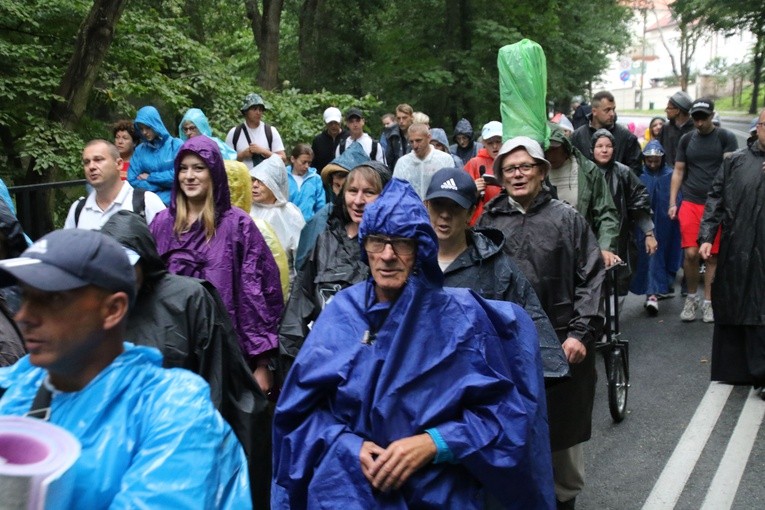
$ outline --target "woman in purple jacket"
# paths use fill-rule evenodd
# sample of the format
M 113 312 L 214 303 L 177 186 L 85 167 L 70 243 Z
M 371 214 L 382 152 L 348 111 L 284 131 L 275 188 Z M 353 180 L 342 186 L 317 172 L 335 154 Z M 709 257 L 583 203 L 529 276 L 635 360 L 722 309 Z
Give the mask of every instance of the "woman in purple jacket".
M 267 393 L 271 390 L 272 378 L 268 368 L 270 357 L 277 345 L 277 327 L 283 307 L 283 301 L 278 268 L 264 239 L 252 220 L 245 212 L 231 205 L 229 186 L 222 156 L 215 142 L 204 136 L 191 138 L 182 145 L 174 162 L 175 174 L 169 208 L 156 216 L 150 227 L 160 254 L 172 273 L 200 278 L 211 282 L 220 293 L 236 329 L 240 346 L 261 389 Z

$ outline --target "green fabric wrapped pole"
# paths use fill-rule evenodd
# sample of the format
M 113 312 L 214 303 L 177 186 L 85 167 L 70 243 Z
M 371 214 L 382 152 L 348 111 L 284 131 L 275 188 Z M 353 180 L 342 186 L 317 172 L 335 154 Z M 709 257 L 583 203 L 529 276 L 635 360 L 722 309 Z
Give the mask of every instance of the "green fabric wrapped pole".
M 500 106 L 504 141 L 517 136 L 527 136 L 537 141 L 546 149 L 548 144 L 549 132 L 546 107 L 547 83 L 546 58 L 540 45 L 528 39 L 524 39 L 516 43 L 505 46 L 499 50 L 497 63 L 499 72 L 500 94 Z

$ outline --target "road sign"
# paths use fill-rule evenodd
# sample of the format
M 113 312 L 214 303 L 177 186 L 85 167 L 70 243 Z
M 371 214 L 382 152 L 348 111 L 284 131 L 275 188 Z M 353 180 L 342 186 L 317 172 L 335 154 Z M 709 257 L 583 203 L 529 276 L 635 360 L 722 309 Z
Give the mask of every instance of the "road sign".
M 630 72 L 627 70 L 623 70 L 625 71 L 621 71 L 619 76 L 620 76 L 621 81 L 626 82 L 630 80 Z

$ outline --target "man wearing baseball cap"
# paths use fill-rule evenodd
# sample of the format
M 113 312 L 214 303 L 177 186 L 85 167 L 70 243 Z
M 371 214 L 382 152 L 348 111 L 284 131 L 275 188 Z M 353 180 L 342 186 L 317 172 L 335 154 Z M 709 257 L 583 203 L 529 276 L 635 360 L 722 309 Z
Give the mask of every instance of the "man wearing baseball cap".
M 314 155 L 312 165 L 319 172 L 334 159 L 338 144 L 349 134 L 341 127 L 342 115 L 341 110 L 336 107 L 328 107 L 323 114 L 323 120 L 326 128 L 320 133 L 314 137 L 311 145 Z
M 584 485 L 582 443 L 589 440 L 596 380 L 594 343 L 604 324 L 604 317 L 600 308 L 604 268 L 598 241 L 584 217 L 569 205 L 552 198 L 542 184 L 551 167 L 539 143 L 521 135 L 505 142 L 494 162 L 494 175 L 501 179 L 504 186 L 503 192 L 487 204 L 478 226 L 498 228 L 505 236 L 504 251 L 511 256 L 531 283 L 558 337 L 571 369 L 571 378 L 547 389 L 548 414 L 557 500 L 571 508 Z
M 19 284 L 22 292 L 21 306 L 15 317 L 29 354 L 10 367 L 0 368 L 0 415 L 28 416 L 49 421 L 71 432 L 82 443 L 81 455 L 72 468 L 74 501 L 59 503 L 64 507 L 105 508 L 110 506 L 181 507 L 192 501 L 209 508 L 250 505 L 246 461 L 236 437 L 212 405 L 208 384 L 192 372 L 162 369 L 162 356 L 156 349 L 124 343 L 127 313 L 136 296 L 135 253 L 128 253 L 115 241 L 97 231 L 71 229 L 52 232 L 31 245 L 20 257 L 0 261 L 0 284 Z M 156 486 L 174 486 L 172 491 L 156 491 Z
M 359 142 L 367 155 L 372 160 L 385 163 L 384 156 L 384 151 L 377 140 L 372 139 L 372 137 L 364 131 L 365 121 L 363 112 L 359 108 L 351 107 L 345 113 L 345 120 L 348 131 L 348 135 L 341 138 L 336 150 L 335 156 L 340 156 L 354 142 Z
M 665 109 L 668 121 L 663 127 L 658 139 L 664 148 L 666 162 L 672 167 L 674 167 L 678 142 L 683 135 L 693 130 L 693 124 L 689 112 L 693 102 L 690 96 L 685 91 L 679 91 L 668 98 L 667 105 Z
M 285 150 L 282 139 L 276 128 L 262 121 L 263 115 L 268 108 L 262 97 L 256 93 L 250 93 L 244 99 L 240 111 L 244 118 L 244 122 L 230 129 L 226 137 L 226 144 L 237 152 L 237 160 L 245 163 L 250 170 L 256 165 L 274 154 L 279 154 L 286 162 Z
M 735 135 L 726 129 L 715 126 L 712 121 L 714 113 L 714 102 L 709 98 L 700 98 L 692 103 L 690 112 L 695 128 L 692 132 L 686 134 L 679 140 L 671 184 L 668 214 L 671 219 L 679 218 L 682 246 L 684 253 L 683 268 L 688 291 L 683 309 L 680 315 L 681 320 L 686 322 L 695 321 L 700 300 L 697 294 L 699 282 L 699 246 L 697 241 L 707 195 L 712 187 L 712 183 L 720 168 L 724 158 L 736 151 L 738 147 Z M 710 255 L 706 260 L 706 269 L 704 275 L 704 298 L 701 304 L 703 322 L 710 323 L 715 322 L 711 301 L 711 287 L 717 264 L 716 255 L 719 250 L 720 234 L 718 229 Z M 682 190 L 682 201 L 677 199 Z

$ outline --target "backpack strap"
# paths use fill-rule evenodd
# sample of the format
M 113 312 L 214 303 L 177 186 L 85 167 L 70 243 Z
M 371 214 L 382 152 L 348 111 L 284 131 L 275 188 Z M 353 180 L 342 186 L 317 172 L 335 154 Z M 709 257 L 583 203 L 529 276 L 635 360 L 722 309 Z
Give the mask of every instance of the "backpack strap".
M 145 201 L 145 190 L 141 189 L 134 189 L 133 191 L 132 202 L 133 212 L 137 214 L 146 222 Z
M 243 123 L 238 125 L 235 129 L 232 140 L 232 144 L 235 151 L 240 136 L 243 131 L 248 144 L 248 146 L 252 143 L 247 129 L 245 129 L 245 124 Z
M 273 127 L 268 124 L 264 122 L 264 129 L 269 151 L 272 151 L 273 137 Z M 249 142 L 249 137 L 248 140 Z
M 372 144 L 372 148 L 370 154 L 370 159 L 374 161 L 376 158 L 379 143 L 373 139 Z
M 343 154 L 345 152 L 346 148 L 346 142 L 348 138 L 349 135 L 345 135 L 339 139 L 338 145 L 339 149 L 339 154 Z
M 39 386 L 30 409 L 25 416 L 32 418 L 36 418 L 44 421 L 48 421 L 50 417 L 50 407 L 52 399 L 52 393 L 46 386 L 44 382 Z
M 75 227 L 77 227 L 79 222 L 79 218 L 83 209 L 85 205 L 86 199 L 85 197 L 80 197 L 78 200 L 77 204 L 75 209 L 74 216 Z
M 243 131 L 246 139 L 247 139 L 248 145 L 252 144 L 248 131 L 245 127 L 244 122 L 236 127 L 233 136 L 232 143 L 236 151 L 237 142 Z M 264 122 L 264 128 L 268 146 L 269 150 L 271 150 L 273 141 L 273 135 L 272 126 Z

